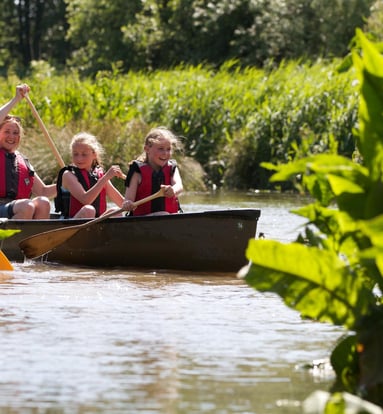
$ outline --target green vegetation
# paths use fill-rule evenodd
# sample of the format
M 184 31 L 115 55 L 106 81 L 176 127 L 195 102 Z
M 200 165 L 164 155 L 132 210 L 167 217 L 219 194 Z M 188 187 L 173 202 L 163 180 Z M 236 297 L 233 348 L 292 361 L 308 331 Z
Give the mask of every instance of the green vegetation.
M 181 67 L 170 70 L 151 72 L 100 72 L 95 79 L 79 77 L 75 72 L 65 76 L 56 74 L 54 70 L 44 63 L 36 64 L 30 77 L 22 79 L 31 85 L 31 98 L 64 159 L 69 161 L 68 146 L 72 134 L 84 129 L 98 135 L 106 150 L 105 164 L 118 163 L 126 169 L 129 161 L 142 151 L 143 138 L 150 125 L 166 125 L 183 137 L 184 155 L 181 164 L 196 167 L 200 164 L 205 172 L 207 184 L 242 189 L 270 189 L 269 172 L 260 166 L 261 162 L 283 163 L 310 154 L 330 151 L 351 157 L 354 147 L 352 131 L 357 117 L 357 91 L 352 82 L 353 76 L 351 72 L 337 73 L 338 61 L 327 63 L 320 61 L 310 64 L 297 61 L 283 64 L 277 69 L 240 68 L 233 60 L 217 70 L 205 67 Z M 20 103 L 14 111 L 24 119 L 27 135 L 23 141 L 22 150 L 30 157 L 38 172 L 49 181 L 57 175 L 57 164 L 49 151 L 27 104 Z M 22 80 L 15 75 L 0 79 L 0 100 L 5 103 L 14 93 L 15 85 Z M 194 184 L 201 189 L 201 180 Z
M 308 220 L 303 232 L 294 243 L 284 244 L 269 240 L 251 240 L 246 252 L 251 264 L 243 271 L 246 282 L 259 291 L 271 291 L 281 296 L 287 305 L 299 311 L 302 317 L 343 326 L 350 331 L 349 335 L 341 340 L 332 353 L 331 362 L 336 374 L 336 382 L 332 391 L 348 391 L 383 407 L 383 363 L 382 354 L 383 332 L 383 208 L 382 200 L 383 181 L 383 57 L 360 31 L 357 37 L 358 49 L 353 50 L 353 62 L 359 82 L 360 97 L 358 119 L 357 143 L 359 163 L 338 155 L 324 154 L 306 157 L 281 166 L 266 165 L 275 171 L 271 181 L 295 180 L 298 174 L 302 177 L 299 182 L 301 190 L 309 191 L 315 201 L 295 212 Z M 331 407 L 328 412 L 340 412 Z
M 244 66 L 264 67 L 271 64 L 277 66 L 284 60 L 294 60 L 304 57 L 308 59 L 342 57 L 348 52 L 348 45 L 357 27 L 364 27 L 376 9 L 378 19 L 381 0 L 212 0 L 31 0 L 27 1 L 3 0 L 0 10 L 0 73 L 6 76 L 10 68 L 24 78 L 32 62 L 43 60 L 59 70 L 76 70 L 84 76 L 95 76 L 99 71 L 110 70 L 116 65 L 125 73 L 131 70 L 153 70 L 171 68 L 184 64 L 195 66 L 208 64 L 217 68 L 225 61 L 236 59 Z M 374 21 L 374 34 L 382 33 L 381 20 L 378 25 Z
M 363 52 L 362 58 L 353 51 L 353 69 L 346 71 L 339 70 L 356 28 L 365 26 L 371 38 L 382 41 L 383 0 L 214 0 L 207 2 L 200 0 L 130 0 L 128 8 L 124 0 L 32 0 L 28 2 L 6 0 L 0 11 L 0 100 L 5 103 L 13 94 L 17 82 L 28 82 L 32 88 L 31 97 L 65 161 L 69 163 L 69 143 L 73 134 L 85 129 L 98 136 L 106 151 L 105 167 L 117 162 L 127 171 L 129 161 L 141 153 L 144 136 L 151 126 L 166 125 L 182 137 L 184 153 L 177 153 L 187 191 L 214 186 L 236 189 L 297 189 L 309 192 L 317 201 L 295 212 L 309 221 L 296 243 L 285 245 L 269 240 L 251 240 L 247 253 L 252 265 L 246 270 L 246 281 L 256 289 L 276 292 L 304 317 L 345 326 L 353 332 L 332 353 L 332 363 L 338 377 L 333 390 L 347 390 L 383 406 L 383 363 L 381 357 L 382 332 L 383 250 L 382 164 L 383 58 L 360 32 L 357 41 Z M 27 105 L 20 104 L 14 111 L 24 119 L 26 134 L 21 148 L 29 157 L 42 178 L 53 182 L 59 169 Z
M 180 155 L 188 190 L 209 188 L 213 186 L 242 189 L 292 188 L 286 183 L 269 184 L 270 172 L 260 166 L 262 162 L 282 163 L 311 154 L 329 152 L 351 157 L 354 147 L 353 129 L 356 121 L 357 95 L 350 80 L 352 74 L 336 72 L 339 59 L 344 57 L 357 27 L 371 27 L 371 35 L 378 39 L 382 36 L 381 21 L 382 0 L 323 0 L 319 1 L 293 0 L 213 0 L 209 2 L 198 0 L 131 0 L 128 5 L 122 0 L 31 0 L 27 2 L 5 1 L 0 13 L 0 99 L 4 102 L 12 95 L 16 84 L 23 80 L 32 86 L 31 97 L 64 158 L 68 161 L 68 145 L 71 136 L 80 130 L 89 130 L 100 138 L 106 150 L 105 166 L 118 162 L 125 169 L 129 161 L 141 152 L 142 140 L 149 127 L 163 123 L 183 137 L 184 153 Z M 22 148 L 45 180 L 52 181 L 57 175 L 57 165 L 41 141 L 41 135 L 29 111 L 21 105 L 16 110 L 25 120 L 27 135 Z

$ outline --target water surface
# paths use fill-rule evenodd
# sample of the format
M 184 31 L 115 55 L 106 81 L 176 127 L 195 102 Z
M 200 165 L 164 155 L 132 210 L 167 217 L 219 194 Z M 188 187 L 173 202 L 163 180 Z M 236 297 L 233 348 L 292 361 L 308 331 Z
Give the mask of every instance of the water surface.
M 316 389 L 327 390 L 333 378 L 331 374 L 320 372 L 317 376 L 308 370 L 296 369 L 299 365 L 327 356 L 343 331 L 333 326 L 301 320 L 298 313 L 286 307 L 276 295 L 254 291 L 232 274 L 219 274 L 158 271 L 154 272 L 120 269 L 93 269 L 69 267 L 43 263 L 28 262 L 15 265 L 15 272 L 0 272 L 0 413 L 188 413 L 298 413 L 300 402 Z M 222 208 L 254 207 L 262 210 L 258 228 L 266 237 L 284 241 L 293 240 L 303 220 L 288 211 L 308 201 L 295 196 L 280 197 L 269 194 L 238 194 L 186 195 L 181 200 L 185 211 Z

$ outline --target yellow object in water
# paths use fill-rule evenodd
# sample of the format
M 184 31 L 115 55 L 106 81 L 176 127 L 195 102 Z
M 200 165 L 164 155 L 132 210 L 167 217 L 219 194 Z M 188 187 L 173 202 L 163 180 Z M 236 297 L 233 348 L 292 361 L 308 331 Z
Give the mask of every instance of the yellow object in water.
M 4 251 L 0 250 L 0 270 L 14 270 L 13 266 L 6 256 L 3 252 Z

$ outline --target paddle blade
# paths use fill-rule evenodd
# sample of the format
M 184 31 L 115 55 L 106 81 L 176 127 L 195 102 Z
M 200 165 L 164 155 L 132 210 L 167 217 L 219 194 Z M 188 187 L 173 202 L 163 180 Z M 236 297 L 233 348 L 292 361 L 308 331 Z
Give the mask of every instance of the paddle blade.
M 8 259 L 5 254 L 4 254 L 2 250 L 0 250 L 0 270 L 14 270 L 13 266 Z
M 19 242 L 19 246 L 20 248 L 28 259 L 31 259 L 39 257 L 50 251 L 67 240 L 81 229 L 77 227 L 74 226 L 66 228 L 61 228 L 37 234 L 24 239 Z

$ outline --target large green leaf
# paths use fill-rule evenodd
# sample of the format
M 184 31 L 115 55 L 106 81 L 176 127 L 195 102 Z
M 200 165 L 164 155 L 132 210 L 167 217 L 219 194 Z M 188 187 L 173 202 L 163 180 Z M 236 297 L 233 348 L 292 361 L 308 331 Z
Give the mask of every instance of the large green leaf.
M 247 251 L 247 258 L 252 262 L 246 270 L 245 279 L 248 284 L 260 291 L 271 291 L 280 295 L 287 305 L 301 312 L 302 316 L 316 320 L 341 325 L 352 328 L 359 316 L 367 313 L 370 306 L 375 303 L 375 298 L 371 291 L 365 287 L 362 278 L 357 277 L 335 253 L 305 246 L 297 243 L 285 244 L 270 240 L 250 240 Z
M 357 194 L 364 193 L 364 188 L 360 184 L 359 180 L 351 180 L 347 178 L 340 176 L 332 174 L 328 174 L 327 177 L 333 191 L 336 196 L 338 196 L 345 192 L 348 193 Z
M 272 169 L 276 170 L 270 181 L 283 181 L 295 179 L 302 176 L 302 183 L 304 188 L 323 205 L 328 206 L 336 195 L 341 202 L 343 198 L 348 197 L 345 205 L 355 212 L 364 211 L 364 206 L 359 204 L 365 197 L 360 197 L 366 190 L 369 186 L 368 170 L 362 166 L 344 157 L 332 154 L 322 154 L 309 157 L 292 162 L 286 165 L 281 165 Z M 355 195 L 355 203 L 350 198 L 350 194 Z M 271 169 L 270 164 L 261 164 L 264 166 Z
M 372 218 L 381 214 L 383 214 L 383 205 L 382 200 L 383 188 L 383 184 L 381 179 L 380 179 L 370 184 L 370 191 L 366 195 L 365 207 L 365 211 L 364 218 L 368 219 Z
M 331 154 L 319 154 L 314 156 L 308 157 L 282 165 L 276 167 L 266 163 L 262 163 L 262 166 L 278 171 L 272 176 L 271 181 L 285 181 L 300 173 L 306 173 L 311 171 L 317 173 L 327 174 L 332 173 L 349 179 L 354 181 L 357 179 L 367 182 L 368 178 L 368 170 L 364 167 L 342 156 Z
M 371 247 L 371 248 L 367 248 L 361 251 L 357 251 L 357 262 L 360 267 L 361 268 L 365 269 L 366 277 L 366 283 L 370 283 L 370 289 L 372 290 L 377 286 L 382 293 L 383 289 L 383 248 Z M 376 298 L 381 304 L 383 299 L 380 295 Z
M 383 214 L 372 219 L 358 222 L 358 226 L 365 235 L 369 237 L 373 245 L 377 247 L 383 248 Z
M 336 372 L 338 385 L 342 388 L 352 392 L 356 386 L 356 380 L 359 370 L 356 349 L 357 343 L 357 339 L 356 335 L 347 335 L 337 343 L 331 354 L 331 364 L 335 372 Z
M 325 208 L 317 203 L 313 203 L 292 211 L 292 212 L 307 218 L 311 224 L 313 224 L 320 232 L 333 240 L 337 240 L 339 244 L 346 236 L 359 230 L 359 229 L 354 218 L 347 213 L 336 209 Z M 339 251 L 339 246 L 337 249 L 333 246 L 338 253 Z M 320 244 L 324 246 L 324 243 Z
M 357 71 L 361 85 L 361 95 L 359 105 L 359 135 L 358 144 L 359 150 L 363 157 L 364 163 L 370 172 L 370 177 L 372 181 L 376 181 L 381 180 L 383 173 L 383 125 L 382 121 L 383 107 L 383 58 L 375 47 L 360 30 L 357 30 L 357 36 L 363 51 L 363 57 L 361 58 L 357 51 L 353 51 L 353 61 Z

